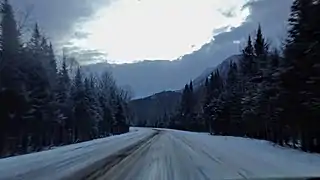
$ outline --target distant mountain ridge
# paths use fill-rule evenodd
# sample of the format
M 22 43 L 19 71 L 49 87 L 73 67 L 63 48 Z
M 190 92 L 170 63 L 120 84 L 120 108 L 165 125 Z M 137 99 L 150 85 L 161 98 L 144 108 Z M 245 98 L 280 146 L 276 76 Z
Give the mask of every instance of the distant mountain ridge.
M 135 125 L 154 125 L 161 119 L 164 114 L 169 114 L 175 111 L 180 100 L 182 93 L 182 89 L 174 91 L 163 91 L 147 97 L 138 99 L 135 99 L 130 102 L 130 107 L 132 111 L 134 118 L 131 122 Z M 209 77 L 212 72 L 218 70 L 223 78 L 227 78 L 227 75 L 229 70 L 229 66 L 231 62 L 237 63 L 241 60 L 241 55 L 233 55 L 226 59 L 216 67 L 212 67 L 208 68 L 196 78 L 193 81 L 194 87 L 200 90 L 195 93 L 201 93 L 201 87 L 205 81 L 206 78 Z
M 134 118 L 131 123 L 134 125 L 138 125 L 142 124 L 147 125 L 155 125 L 164 114 L 170 114 L 176 110 L 175 108 L 177 107 L 177 103 L 179 103 L 181 97 L 181 93 L 174 91 L 162 91 L 164 92 L 157 93 L 151 96 L 139 99 L 133 100 L 129 103 L 129 106 L 132 111 Z
M 229 70 L 229 66 L 231 62 L 233 62 L 237 64 L 240 60 L 242 56 L 240 55 L 233 55 L 223 61 L 218 66 L 214 67 L 207 68 L 202 74 L 193 80 L 193 84 L 195 87 L 199 87 L 200 86 L 204 83 L 206 78 L 210 76 L 211 73 L 216 71 L 217 70 L 218 70 L 220 74 L 223 79 L 227 78 L 227 75 Z
M 101 73 L 102 71 L 109 70 L 113 75 L 119 86 L 130 86 L 133 91 L 134 98 L 140 98 L 152 95 L 163 90 L 170 91 L 178 90 L 191 80 L 196 79 L 206 68 L 217 66 L 222 60 L 227 58 L 231 54 L 238 53 L 238 44 L 229 43 L 230 47 L 226 49 L 220 49 L 216 41 L 213 40 L 206 44 L 205 44 L 199 49 L 189 54 L 184 55 L 177 59 L 172 61 L 164 60 L 157 60 L 153 61 L 147 60 L 129 64 L 110 64 L 106 63 L 91 64 L 83 67 L 91 73 Z

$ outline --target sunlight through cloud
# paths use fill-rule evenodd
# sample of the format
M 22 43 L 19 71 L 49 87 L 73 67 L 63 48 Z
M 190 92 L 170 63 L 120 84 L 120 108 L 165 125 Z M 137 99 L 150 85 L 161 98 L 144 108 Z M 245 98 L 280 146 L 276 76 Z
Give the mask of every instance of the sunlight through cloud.
M 115 63 L 133 62 L 139 60 L 150 59 L 154 60 L 157 59 L 172 60 L 200 48 L 204 43 L 209 42 L 214 34 L 214 30 L 228 26 L 230 27 L 237 27 L 243 22 L 249 14 L 249 9 L 241 9 L 248 0 L 150 0 L 117 0 L 107 7 L 100 10 L 92 20 L 78 26 L 80 30 L 88 33 L 87 38 L 73 39 L 72 42 L 76 45 L 83 48 L 93 48 L 108 54 L 108 61 Z

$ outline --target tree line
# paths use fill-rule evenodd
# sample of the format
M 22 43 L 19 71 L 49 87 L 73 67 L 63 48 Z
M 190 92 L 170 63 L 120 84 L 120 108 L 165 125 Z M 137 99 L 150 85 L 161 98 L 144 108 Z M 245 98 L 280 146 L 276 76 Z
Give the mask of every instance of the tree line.
M 290 17 L 288 21 L 289 27 L 288 34 L 282 49 L 271 49 L 264 36 L 260 25 L 254 38 L 249 36 L 245 47 L 241 53 L 241 60 L 234 62 L 230 62 L 227 78 L 223 78 L 218 70 L 212 73 L 206 80 L 199 96 L 194 91 L 191 83 L 184 88 L 181 104 L 175 114 L 170 119 L 171 127 L 175 128 L 200 131 L 208 131 L 213 134 L 247 137 L 268 140 L 283 146 L 289 146 L 312 152 L 320 152 L 320 45 L 320 0 L 295 0 L 292 6 Z M 200 103 L 195 103 L 194 98 L 198 100 L 203 97 Z
M 2 18 L 0 24 L 1 28 L 0 47 L 0 150 L 0 157 L 3 157 L 43 150 L 52 146 L 57 146 L 90 140 L 114 134 L 118 134 L 130 131 L 129 130 L 127 119 L 128 113 L 128 108 L 127 103 L 129 99 L 128 93 L 117 86 L 115 81 L 110 73 L 106 72 L 99 76 L 92 76 L 85 75 L 79 66 L 75 74 L 70 72 L 70 68 L 68 65 L 68 58 L 64 54 L 59 67 L 52 45 L 47 39 L 39 30 L 38 25 L 35 25 L 30 39 L 27 43 L 22 43 L 22 38 L 18 29 L 12 6 L 9 4 L 8 0 L 4 0 L 1 4 L 1 12 Z

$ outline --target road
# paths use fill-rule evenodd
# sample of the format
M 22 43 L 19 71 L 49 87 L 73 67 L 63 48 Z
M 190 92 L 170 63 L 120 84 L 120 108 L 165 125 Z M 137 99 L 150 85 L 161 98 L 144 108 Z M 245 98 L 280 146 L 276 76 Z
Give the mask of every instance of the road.
M 116 156 L 125 152 L 134 147 L 146 138 L 151 137 L 154 133 L 152 130 L 139 128 L 139 130 L 131 128 L 131 132 L 123 134 L 76 144 L 59 147 L 51 150 L 19 156 L 12 157 L 8 158 L 0 159 L 0 180 L 49 180 L 70 179 L 74 180 L 81 179 L 92 172 L 95 169 L 103 165 L 112 162 Z
M 229 137 L 210 136 L 206 134 L 185 132 L 168 130 L 164 130 L 154 137 L 120 162 L 99 176 L 91 179 L 126 180 L 199 180 L 222 179 L 266 178 L 315 177 L 320 175 L 320 157 L 318 156 L 284 148 L 276 147 L 265 141 L 260 141 L 241 138 Z
M 51 150 L 20 156 L 5 158 L 0 160 L 0 180 L 61 180 L 81 180 L 83 179 L 90 180 L 201 180 L 222 179 L 267 178 L 279 178 L 320 177 L 320 154 L 305 153 L 297 150 L 276 146 L 266 141 L 235 137 L 216 136 L 212 136 L 206 133 L 196 133 L 163 129 L 131 128 L 129 133 L 61 147 Z

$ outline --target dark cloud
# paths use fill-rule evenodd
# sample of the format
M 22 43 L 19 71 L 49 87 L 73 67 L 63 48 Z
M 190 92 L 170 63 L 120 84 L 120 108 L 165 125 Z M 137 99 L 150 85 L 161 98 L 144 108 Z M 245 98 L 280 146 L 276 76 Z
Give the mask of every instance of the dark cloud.
M 141 97 L 155 93 L 163 90 L 180 89 L 186 83 L 200 75 L 206 68 L 216 66 L 229 56 L 239 53 L 249 34 L 253 36 L 259 24 L 261 24 L 263 29 L 264 34 L 267 38 L 272 40 L 274 46 L 278 46 L 286 34 L 287 21 L 290 10 L 290 6 L 294 0 L 261 0 L 257 1 L 251 1 L 243 7 L 250 9 L 250 14 L 244 23 L 238 27 L 232 29 L 227 32 L 222 32 L 230 27 L 224 27 L 215 31 L 214 34 L 220 31 L 220 34 L 214 36 L 212 41 L 193 53 L 185 55 L 175 61 L 158 61 L 152 62 L 146 61 L 138 63 L 113 66 L 112 70 L 115 77 L 120 85 L 130 85 L 132 88 L 136 97 Z M 92 65 L 90 70 L 97 71 L 105 68 L 100 64 L 96 65 Z M 237 41 L 241 44 L 233 43 Z
M 10 0 L 11 4 L 15 7 L 18 21 L 21 20 L 26 13 L 26 11 L 30 11 L 30 17 L 28 18 L 28 22 L 26 26 L 30 27 L 32 23 L 38 22 L 40 26 L 46 34 L 46 35 L 56 41 L 65 36 L 69 35 L 72 31 L 75 24 L 86 20 L 92 16 L 99 8 L 104 7 L 109 4 L 111 0 L 61 0 Z
M 85 50 L 80 48 L 80 47 L 75 46 L 72 46 L 68 47 L 64 47 L 64 53 L 69 57 L 75 58 L 80 64 L 96 63 L 101 62 L 106 62 L 106 60 L 107 54 L 99 51 L 97 50 L 91 49 Z
M 226 17 L 231 18 L 236 16 L 235 9 L 233 8 L 231 8 L 227 10 L 219 10 L 219 11 L 222 15 Z
M 223 27 L 214 31 L 213 41 L 205 45 L 197 51 L 191 54 L 185 55 L 178 60 L 170 62 L 168 61 L 147 61 L 131 64 L 118 65 L 114 66 L 112 70 L 120 85 L 130 85 L 133 89 L 134 93 L 139 97 L 149 95 L 162 90 L 171 89 L 180 89 L 184 84 L 200 75 L 206 68 L 215 66 L 228 57 L 239 52 L 249 34 L 253 35 L 259 23 L 262 25 L 263 31 L 266 37 L 272 40 L 274 46 L 278 46 L 285 36 L 287 27 L 287 21 L 291 5 L 294 0 L 251 0 L 242 8 L 250 8 L 250 14 L 244 23 L 238 27 L 230 29 L 227 27 Z M 76 23 L 80 23 L 90 18 L 99 8 L 104 7 L 113 0 L 30 0 L 10 0 L 20 13 L 32 5 L 34 10 L 31 13 L 31 21 L 38 22 L 44 31 L 54 40 L 58 40 L 64 36 L 75 37 L 79 39 L 84 38 L 89 35 L 80 31 L 75 31 L 73 28 Z M 75 56 L 79 62 L 83 63 L 92 62 L 92 59 L 97 62 L 105 59 L 106 54 L 95 50 L 82 50 L 77 47 L 69 47 L 73 45 L 69 42 L 67 51 L 71 56 Z M 234 16 L 232 8 L 220 12 L 227 16 Z M 100 64 L 95 66 L 92 71 L 98 71 L 104 67 Z M 233 43 L 239 40 L 241 44 Z M 228 28 L 229 32 L 223 32 Z
M 87 37 L 91 34 L 90 33 L 78 31 L 76 31 L 73 36 L 73 38 L 78 39 L 84 39 L 89 38 Z

